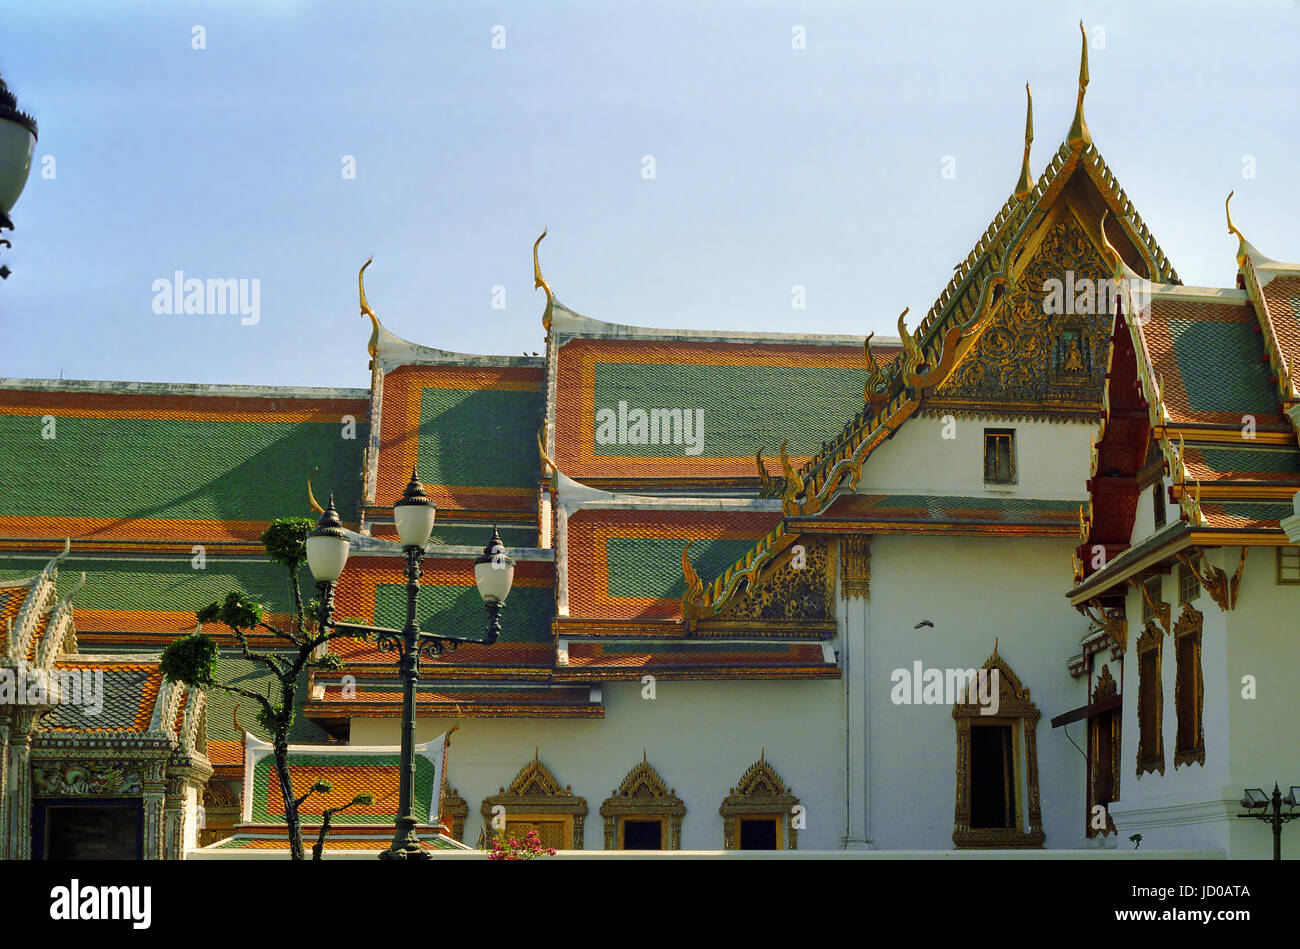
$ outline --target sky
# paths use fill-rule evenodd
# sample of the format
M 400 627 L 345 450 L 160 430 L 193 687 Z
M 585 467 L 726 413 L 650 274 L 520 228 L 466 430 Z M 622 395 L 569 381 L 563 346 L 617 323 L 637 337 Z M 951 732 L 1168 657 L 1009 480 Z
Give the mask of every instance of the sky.
M 892 336 L 904 306 L 914 327 L 1016 185 L 1023 147 L 1025 82 L 1033 86 L 1036 177 L 1065 137 L 1075 108 L 1081 18 L 1089 29 L 1091 82 L 1084 107 L 1094 141 L 1186 284 L 1233 286 L 1235 240 L 1226 233 L 1222 200 L 1234 188 L 1233 220 L 1265 255 L 1297 261 L 1300 2 L 1160 3 L 504 2 L 305 2 L 139 3 L 0 0 L 0 74 L 41 127 L 32 172 L 0 258 L 14 273 L 0 285 L 0 377 L 367 388 L 368 321 L 359 315 L 355 275 L 368 256 L 367 297 L 386 327 L 400 337 L 445 350 L 513 355 L 543 351 L 543 293 L 533 290 L 531 244 L 545 227 L 541 268 L 559 300 L 591 318 L 651 327 Z M 238 280 L 258 289 L 256 316 L 160 313 L 158 282 L 186 279 Z

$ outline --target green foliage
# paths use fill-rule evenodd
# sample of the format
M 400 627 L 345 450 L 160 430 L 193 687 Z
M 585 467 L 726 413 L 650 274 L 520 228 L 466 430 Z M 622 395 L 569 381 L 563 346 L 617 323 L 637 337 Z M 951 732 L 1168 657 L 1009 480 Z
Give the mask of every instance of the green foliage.
M 169 681 L 206 689 L 214 685 L 217 670 L 218 646 L 212 638 L 200 633 L 196 633 L 173 642 L 164 649 L 160 665 L 165 677 Z
M 312 787 L 312 791 L 320 793 L 330 793 L 334 788 L 330 782 L 323 780 L 318 780 Z
M 258 723 L 270 734 L 276 735 L 278 726 L 282 721 L 286 730 L 291 726 L 294 717 L 293 711 L 289 710 L 286 720 L 285 706 L 281 703 L 271 703 L 270 715 L 265 707 L 260 707 L 257 716 Z
M 353 801 L 352 804 L 363 806 L 371 806 L 374 802 L 373 794 L 368 793 L 363 793 L 356 796 Z
M 246 631 L 254 629 L 262 621 L 265 611 L 262 604 L 247 600 L 239 592 L 230 592 L 223 603 L 214 602 L 195 613 L 199 623 L 207 623 L 215 620 L 235 630 Z
M 315 526 L 311 519 L 302 517 L 276 518 L 260 537 L 268 556 L 274 561 L 283 565 L 292 571 L 296 571 L 306 558 L 306 539 L 308 534 Z
M 338 654 L 331 652 L 326 652 L 318 658 L 312 661 L 311 665 L 316 668 L 328 671 L 337 671 L 343 667 L 343 663 L 341 658 Z

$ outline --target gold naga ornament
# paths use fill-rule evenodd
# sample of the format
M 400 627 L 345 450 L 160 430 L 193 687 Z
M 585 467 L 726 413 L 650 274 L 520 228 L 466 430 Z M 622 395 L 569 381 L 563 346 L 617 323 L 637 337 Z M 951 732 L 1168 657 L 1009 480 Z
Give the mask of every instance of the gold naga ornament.
M 1021 174 L 1015 190 L 1015 197 L 1021 201 L 1025 201 L 1032 191 L 1034 182 L 1031 176 L 1029 163 L 1033 133 L 1032 95 L 1029 84 L 1026 82 L 1027 108 L 1024 147 Z
M 1249 547 L 1241 546 L 1239 563 L 1232 577 L 1228 578 L 1225 570 L 1214 566 L 1210 563 L 1203 548 L 1194 547 L 1176 554 L 1178 561 L 1189 570 L 1222 611 L 1235 610 L 1245 561 Z M 1191 553 L 1197 554 L 1194 559 Z
M 313 493 L 312 486 L 312 479 L 319 470 L 318 466 L 313 468 L 312 474 L 307 478 L 307 491 L 309 507 L 309 512 L 316 514 L 324 514 L 324 509 L 320 506 Z
M 361 268 L 358 275 L 360 306 L 360 315 L 369 317 L 373 326 L 371 336 L 367 346 L 371 360 L 368 368 L 374 369 L 374 359 L 376 355 L 379 335 L 380 322 L 367 300 L 364 285 L 364 271 L 374 262 L 371 256 Z
M 533 253 L 535 289 L 543 289 L 546 296 L 546 308 L 543 315 L 543 325 L 545 330 L 549 331 L 551 325 L 553 312 L 554 296 L 550 287 L 542 275 L 539 262 L 538 249 L 541 242 L 548 234 L 545 228 L 534 244 Z
M 684 615 L 689 622 L 712 614 L 709 610 L 700 603 L 703 597 L 704 589 L 703 582 L 693 567 L 689 557 L 689 551 L 694 541 L 689 541 L 682 552 L 682 562 L 683 574 L 687 588 L 682 600 Z

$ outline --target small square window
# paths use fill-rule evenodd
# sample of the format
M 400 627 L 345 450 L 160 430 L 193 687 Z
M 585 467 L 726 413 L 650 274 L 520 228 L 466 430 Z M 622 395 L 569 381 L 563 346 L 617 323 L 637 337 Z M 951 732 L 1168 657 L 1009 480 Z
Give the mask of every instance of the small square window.
M 985 439 L 984 450 L 984 482 L 990 484 L 1010 484 L 1015 482 L 1015 453 L 1014 430 L 1000 430 L 986 429 L 984 435 Z
M 1277 567 L 1277 584 L 1300 584 L 1300 547 L 1277 547 L 1276 551 Z
M 1186 604 L 1198 598 L 1201 591 L 1201 585 L 1195 574 L 1186 565 L 1179 565 L 1179 604 Z

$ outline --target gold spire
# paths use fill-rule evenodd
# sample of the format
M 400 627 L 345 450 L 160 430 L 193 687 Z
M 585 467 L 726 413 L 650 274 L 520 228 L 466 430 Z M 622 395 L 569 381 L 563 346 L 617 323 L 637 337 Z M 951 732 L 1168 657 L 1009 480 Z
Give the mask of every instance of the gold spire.
M 544 329 L 549 331 L 551 323 L 554 298 L 551 290 L 541 273 L 538 255 L 538 247 L 547 234 L 547 230 L 545 229 L 535 242 L 533 251 L 534 263 L 535 289 L 544 289 L 546 296 L 546 309 L 543 316 Z
M 1069 133 L 1067 141 L 1072 148 L 1081 149 L 1093 141 L 1084 119 L 1083 106 L 1085 93 L 1089 80 L 1087 46 L 1087 33 L 1082 20 L 1080 26 L 1082 38 L 1081 60 L 1079 74 L 1079 89 L 1075 115 Z
M 1033 134 L 1032 96 L 1028 83 L 1026 83 L 1027 105 L 1026 121 L 1022 167 L 1019 181 L 1016 188 L 1015 197 L 1023 202 L 1033 189 L 1033 180 L 1030 174 L 1029 160 Z

